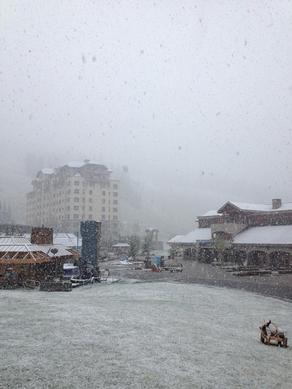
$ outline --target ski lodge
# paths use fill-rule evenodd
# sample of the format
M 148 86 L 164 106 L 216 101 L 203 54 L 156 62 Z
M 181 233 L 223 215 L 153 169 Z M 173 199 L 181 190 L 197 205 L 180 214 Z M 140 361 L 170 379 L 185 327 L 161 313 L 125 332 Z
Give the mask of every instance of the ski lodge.
M 269 266 L 273 268 L 282 267 L 292 265 L 292 203 L 282 203 L 282 199 L 273 199 L 271 204 L 259 204 L 241 203 L 228 201 L 217 210 L 213 211 L 209 211 L 205 214 L 197 217 L 198 228 L 185 235 L 178 235 L 169 240 L 168 243 L 174 252 L 179 251 L 183 252 L 183 257 L 201 260 L 205 262 L 211 262 L 215 261 L 230 262 L 248 266 Z

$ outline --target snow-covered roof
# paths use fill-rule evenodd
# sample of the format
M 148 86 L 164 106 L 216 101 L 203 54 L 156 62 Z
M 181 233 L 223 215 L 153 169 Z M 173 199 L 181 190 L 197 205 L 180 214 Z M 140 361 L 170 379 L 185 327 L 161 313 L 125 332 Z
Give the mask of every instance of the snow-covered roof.
M 18 245 L 22 245 L 31 244 L 30 239 L 30 234 L 28 234 L 24 236 L 4 236 L 6 235 L 0 236 L 0 245 L 5 245 L 9 246 Z M 29 235 L 29 237 L 26 236 Z
M 75 234 L 71 233 L 54 233 L 53 236 L 53 243 L 56 245 L 62 245 L 65 247 L 76 247 L 77 245 L 77 237 Z M 21 239 L 21 238 L 26 240 L 26 243 L 30 243 L 30 234 L 24 234 L 24 236 L 22 237 L 17 237 L 17 239 Z M 78 239 L 78 246 L 82 246 L 82 239 L 80 236 Z M 10 239 L 15 237 L 9 237 Z M 0 239 L 0 244 L 1 242 L 1 237 Z
M 177 235 L 175 236 L 168 241 L 167 243 L 178 243 L 184 235 Z
M 102 166 L 104 166 L 100 164 L 100 162 L 93 160 L 86 160 L 84 161 L 71 161 L 67 163 L 67 166 L 70 167 L 75 168 L 79 168 L 85 165 L 90 164 Z
M 238 244 L 292 244 L 292 225 L 284 225 L 279 226 L 270 226 L 256 227 L 252 227 L 240 233 L 234 238 L 233 243 Z
M 114 245 L 111 247 L 117 248 L 126 247 L 130 247 L 129 244 L 125 243 L 118 243 Z
M 39 249 L 37 250 L 34 246 L 30 244 L 28 245 L 24 244 L 20 244 L 16 245 L 10 244 L 4 245 L 6 244 L 0 244 L 0 252 L 35 252 L 40 251 Z
M 56 257 L 65 256 L 70 256 L 73 254 L 72 253 L 68 251 L 61 245 L 46 245 L 24 244 L 1 244 L 0 242 L 0 252 L 41 252 L 51 257 L 58 256 Z M 52 249 L 56 249 L 58 250 L 56 254 L 54 255 L 51 251 Z
M 82 161 L 83 162 L 79 161 L 72 161 L 66 164 L 68 165 L 66 166 L 74 168 L 78 168 L 82 167 L 85 163 Z
M 241 210 L 249 211 L 268 212 L 275 212 L 291 210 L 292 212 L 292 203 L 283 203 L 280 208 L 274 209 L 272 208 L 272 204 L 265 204 L 247 203 L 228 201 L 221 207 L 218 211 L 222 210 L 227 204 L 233 205 L 234 206 Z
M 62 245 L 57 245 L 53 244 L 55 245 L 35 245 L 38 250 L 43 252 L 47 254 L 51 257 L 58 256 L 56 257 L 72 255 L 72 254 L 70 251 L 66 250 L 64 246 Z M 56 254 L 54 254 L 50 251 L 53 249 L 57 249 L 58 250 Z M 41 250 L 40 249 L 41 247 Z
M 55 172 L 53 168 L 44 168 L 40 170 L 42 171 L 41 172 L 44 174 L 48 174 L 49 175 L 54 173 Z
M 5 251 L 3 247 L 9 247 L 9 251 L 41 251 L 46 252 L 50 250 L 50 248 L 58 248 L 58 255 L 70 255 L 70 253 L 64 250 L 71 247 L 76 247 L 77 243 L 77 238 L 74 234 L 66 233 L 57 233 L 53 235 L 53 245 L 35 245 L 31 244 L 30 239 L 30 234 L 25 234 L 22 236 L 12 236 L 0 235 L 0 251 Z M 81 247 L 82 241 L 79 237 L 78 243 Z
M 215 216 L 220 217 L 223 215 L 221 214 L 219 214 L 217 210 L 211 210 L 207 212 L 201 216 L 198 216 L 198 218 L 203 217 L 211 217 Z
M 184 244 L 191 244 L 196 242 L 197 241 L 206 241 L 211 240 L 211 229 L 209 228 L 198 228 L 190 232 L 185 235 L 178 237 L 179 236 L 174 237 L 176 238 L 175 243 Z
M 77 246 L 77 237 L 75 234 L 71 233 L 55 233 L 53 237 L 54 244 L 61 244 L 67 247 L 73 247 Z M 81 246 L 82 244 L 82 238 L 79 237 L 78 240 L 78 245 Z

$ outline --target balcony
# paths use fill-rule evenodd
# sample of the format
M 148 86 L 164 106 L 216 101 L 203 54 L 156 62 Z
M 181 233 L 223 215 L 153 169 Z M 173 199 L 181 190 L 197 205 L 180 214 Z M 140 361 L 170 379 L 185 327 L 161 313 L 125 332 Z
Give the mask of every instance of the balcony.
M 247 225 L 246 224 L 236 223 L 232 222 L 234 223 L 225 223 L 215 224 L 211 225 L 211 234 L 213 238 L 219 233 L 221 235 L 229 236 L 231 239 L 239 233 L 246 229 Z

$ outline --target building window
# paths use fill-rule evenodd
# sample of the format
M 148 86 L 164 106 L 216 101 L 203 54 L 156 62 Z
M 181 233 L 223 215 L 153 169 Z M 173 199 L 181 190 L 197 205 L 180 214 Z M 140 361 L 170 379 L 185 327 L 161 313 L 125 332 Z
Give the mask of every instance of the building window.
M 106 191 L 104 189 L 102 192 L 103 197 L 104 196 L 106 195 Z
M 93 191 L 91 190 L 89 190 L 89 194 L 92 195 Z
M 117 192 L 113 192 L 113 196 L 116 197 L 118 196 L 118 193 Z
M 118 200 L 113 200 L 113 204 L 116 205 L 118 204 Z
M 88 218 L 90 221 L 93 217 L 92 214 L 89 214 Z
M 105 207 L 102 207 L 102 211 L 105 212 Z
M 79 198 L 77 197 L 75 197 L 74 200 L 74 202 L 79 202 Z
M 102 199 L 102 204 L 105 204 L 106 202 L 106 200 L 104 199 Z
M 102 220 L 106 220 L 104 219 L 106 218 L 104 214 L 102 216 Z
M 74 185 L 77 186 L 81 185 L 80 184 L 80 182 L 78 181 L 74 181 Z
M 74 194 L 79 194 L 79 189 L 75 189 L 74 192 Z
M 117 208 L 113 208 L 113 212 L 117 212 L 118 211 Z
M 78 214 L 74 214 L 73 217 L 74 219 L 78 219 L 79 217 L 79 215 Z
M 115 214 L 113 217 L 113 220 L 118 220 L 118 218 Z
M 89 211 L 92 211 L 92 206 L 89 206 Z
M 92 198 L 89 198 L 89 203 L 92 203 Z
M 79 210 L 79 206 L 74 206 L 74 210 L 76 211 Z

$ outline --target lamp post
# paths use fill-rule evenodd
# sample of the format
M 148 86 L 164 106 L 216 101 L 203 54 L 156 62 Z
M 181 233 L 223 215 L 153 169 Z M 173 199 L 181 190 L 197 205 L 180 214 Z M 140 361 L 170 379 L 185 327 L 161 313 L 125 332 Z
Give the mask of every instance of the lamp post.
M 55 258 L 56 253 L 57 255 L 58 249 L 56 248 L 52 248 L 48 251 L 52 253 L 54 257 L 53 257 L 55 260 L 55 276 L 56 278 L 57 268 L 57 262 Z

